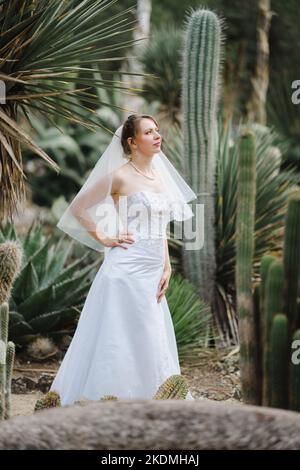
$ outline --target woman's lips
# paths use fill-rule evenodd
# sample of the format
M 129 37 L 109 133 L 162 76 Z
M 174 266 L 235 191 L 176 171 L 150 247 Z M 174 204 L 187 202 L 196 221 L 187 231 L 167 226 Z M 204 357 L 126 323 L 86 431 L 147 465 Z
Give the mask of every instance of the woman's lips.
M 160 142 L 154 144 L 155 146 L 159 146 L 160 144 Z

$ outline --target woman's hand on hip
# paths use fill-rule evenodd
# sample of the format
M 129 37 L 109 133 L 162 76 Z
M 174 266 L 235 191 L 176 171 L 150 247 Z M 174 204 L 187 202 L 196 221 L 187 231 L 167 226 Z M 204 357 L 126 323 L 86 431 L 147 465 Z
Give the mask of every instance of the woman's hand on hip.
M 99 240 L 104 246 L 108 247 L 112 247 L 119 246 L 125 249 L 128 249 L 128 247 L 121 244 L 123 243 L 127 243 L 131 244 L 135 242 L 135 240 L 129 235 L 133 235 L 130 233 L 122 233 L 117 237 L 107 237 L 99 239 Z

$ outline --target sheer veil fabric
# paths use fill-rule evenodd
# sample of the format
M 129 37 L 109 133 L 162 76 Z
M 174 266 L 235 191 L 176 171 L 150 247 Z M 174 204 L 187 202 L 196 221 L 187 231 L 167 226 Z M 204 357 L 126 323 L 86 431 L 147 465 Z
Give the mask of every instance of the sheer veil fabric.
M 95 231 L 95 227 L 108 236 L 112 236 L 123 231 L 122 221 L 120 218 L 113 199 L 111 195 L 111 191 L 114 171 L 128 162 L 121 144 L 121 137 L 123 124 L 115 132 L 109 145 L 99 159 L 83 186 L 71 202 L 57 223 L 57 227 L 76 240 L 97 251 L 106 254 L 107 248 L 99 242 L 88 231 Z M 171 202 L 170 220 L 185 221 L 194 215 L 190 207 L 187 203 L 197 197 L 195 193 L 184 180 L 162 151 L 161 151 L 152 158 L 153 168 L 158 170 L 159 175 L 164 183 L 168 197 Z

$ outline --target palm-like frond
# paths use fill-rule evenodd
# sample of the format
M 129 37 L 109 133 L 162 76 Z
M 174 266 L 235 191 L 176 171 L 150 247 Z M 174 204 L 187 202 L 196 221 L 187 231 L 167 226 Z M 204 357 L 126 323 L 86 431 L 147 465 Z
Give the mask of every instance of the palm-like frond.
M 101 127 L 113 133 L 98 121 L 95 111 L 82 104 L 80 100 L 97 106 L 107 104 L 99 102 L 99 96 L 89 91 L 94 87 L 125 90 L 129 88 L 113 81 L 86 75 L 80 77 L 80 71 L 93 72 L 87 65 L 121 60 L 114 52 L 139 41 L 130 40 L 115 42 L 116 37 L 133 30 L 135 21 L 128 15 L 134 8 L 129 8 L 110 16 L 104 15 L 104 11 L 112 6 L 118 0 L 54 0 L 50 2 L 45 0 L 9 0 L 0 3 L 0 57 L 1 63 L 0 78 L 5 85 L 5 101 L 0 110 L 0 177 L 1 181 L 0 204 L 0 218 L 12 217 L 13 212 L 18 210 L 25 197 L 24 174 L 22 165 L 21 144 L 25 144 L 34 152 L 44 159 L 47 164 L 58 172 L 59 167 L 31 138 L 23 129 L 18 119 L 21 111 L 24 119 L 29 121 L 28 109 L 38 111 L 48 119 L 61 117 L 91 129 Z M 84 114 L 85 109 L 89 109 L 89 115 Z M 114 40 L 114 44 L 110 44 L 110 38 Z

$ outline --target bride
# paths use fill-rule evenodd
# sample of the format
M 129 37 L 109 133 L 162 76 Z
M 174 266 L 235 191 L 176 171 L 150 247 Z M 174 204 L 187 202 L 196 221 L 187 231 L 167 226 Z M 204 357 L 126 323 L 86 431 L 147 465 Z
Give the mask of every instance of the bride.
M 171 270 L 166 233 L 167 224 L 171 220 L 186 220 L 194 215 L 187 202 L 197 197 L 161 151 L 162 141 L 158 124 L 152 116 L 132 114 L 116 131 L 110 144 L 97 163 L 88 179 L 56 225 L 74 238 L 99 252 L 104 251 L 104 260 L 94 279 L 85 302 L 72 340 L 50 389 L 59 393 L 62 407 L 81 399 L 99 400 L 103 395 L 115 395 L 119 399 L 151 399 L 164 381 L 172 375 L 181 373 L 174 329 L 165 294 L 170 280 Z M 194 399 L 189 391 L 185 399 Z

